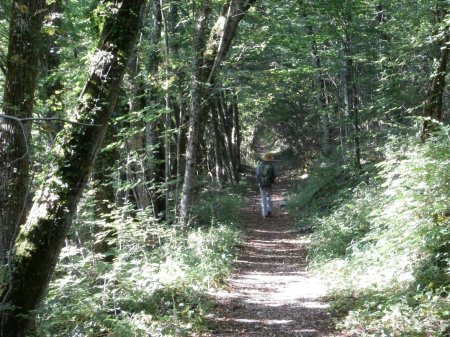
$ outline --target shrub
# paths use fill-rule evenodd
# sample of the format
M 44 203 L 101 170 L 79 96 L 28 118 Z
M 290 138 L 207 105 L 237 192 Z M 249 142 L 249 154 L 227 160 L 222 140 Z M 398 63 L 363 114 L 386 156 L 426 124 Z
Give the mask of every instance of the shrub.
M 450 143 L 447 130 L 424 144 L 418 143 L 409 139 L 403 143 L 397 140 L 387 144 L 385 151 L 385 160 L 377 165 L 378 175 L 360 182 L 355 186 L 343 186 L 324 199 L 329 210 L 325 212 L 316 212 L 321 208 L 316 206 L 303 223 L 311 221 L 315 228 L 312 238 L 311 258 L 313 270 L 324 277 L 329 285 L 331 295 L 336 299 L 335 306 L 347 314 L 341 325 L 356 336 L 437 337 L 449 328 L 450 253 L 450 206 L 448 202 L 450 195 Z M 306 188 L 306 196 L 293 198 L 293 200 L 307 200 L 312 193 Z M 330 181 L 328 177 L 324 179 L 316 178 L 312 181 Z
M 110 251 L 103 253 L 95 252 L 92 248 L 94 244 L 80 246 L 69 241 L 63 249 L 55 275 L 50 285 L 49 293 L 42 308 L 38 313 L 35 334 L 39 336 L 163 336 L 183 335 L 201 329 L 202 315 L 204 308 L 208 303 L 204 294 L 210 287 L 218 285 L 227 274 L 234 259 L 234 247 L 239 239 L 239 233 L 234 223 L 219 220 L 210 213 L 209 226 L 193 227 L 187 232 L 180 232 L 176 227 L 153 221 L 148 214 L 134 211 L 128 205 L 111 211 L 107 224 L 103 219 L 95 219 L 89 224 L 88 217 L 81 216 L 85 226 L 95 226 L 97 231 L 95 237 L 99 240 L 107 240 Z M 232 208 L 232 204 L 227 199 L 221 205 Z

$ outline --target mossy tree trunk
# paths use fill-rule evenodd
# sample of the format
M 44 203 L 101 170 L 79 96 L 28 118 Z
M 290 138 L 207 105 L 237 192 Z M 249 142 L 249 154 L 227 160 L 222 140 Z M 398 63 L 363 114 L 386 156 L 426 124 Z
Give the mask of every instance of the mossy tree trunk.
M 10 25 L 8 53 L 6 63 L 5 88 L 3 98 L 3 116 L 0 131 L 0 258 L 2 263 L 12 247 L 16 235 L 20 227 L 25 221 L 30 204 L 29 184 L 30 186 L 29 161 L 30 156 L 29 145 L 31 134 L 31 125 L 21 120 L 32 117 L 34 98 L 38 69 L 39 39 L 46 6 L 45 0 L 15 0 L 12 4 L 12 9 Z
M 10 279 L 1 296 L 2 307 L 1 336 L 24 336 L 32 320 L 32 314 L 45 294 L 67 232 L 101 146 L 109 119 L 117 100 L 119 89 L 128 60 L 135 43 L 146 1 L 142 0 L 128 0 L 126 1 L 109 1 L 108 12 L 98 47 L 94 55 L 89 75 L 80 97 L 76 114 L 77 124 L 70 124 L 59 134 L 53 153 L 53 159 L 49 166 L 47 177 L 36 197 L 30 214 L 17 239 L 12 262 Z

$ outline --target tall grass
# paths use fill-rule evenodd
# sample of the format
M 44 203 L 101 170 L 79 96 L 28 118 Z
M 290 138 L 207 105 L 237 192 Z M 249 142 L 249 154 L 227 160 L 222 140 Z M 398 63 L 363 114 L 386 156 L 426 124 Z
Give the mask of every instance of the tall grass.
M 385 159 L 370 170 L 378 174 L 358 179 L 348 179 L 346 184 L 337 185 L 333 182 L 343 180 L 336 175 L 334 170 L 319 170 L 303 191 L 293 196 L 290 204 L 294 212 L 301 210 L 306 217 L 299 224 L 314 227 L 310 257 L 312 269 L 327 281 L 331 296 L 335 298 L 335 308 L 346 315 L 339 325 L 356 336 L 447 337 L 450 331 L 450 143 L 447 129 L 424 145 L 409 139 L 405 141 L 393 140 L 384 149 Z M 321 200 L 310 190 L 327 192 Z M 339 172 L 341 176 L 353 177 L 351 172 Z

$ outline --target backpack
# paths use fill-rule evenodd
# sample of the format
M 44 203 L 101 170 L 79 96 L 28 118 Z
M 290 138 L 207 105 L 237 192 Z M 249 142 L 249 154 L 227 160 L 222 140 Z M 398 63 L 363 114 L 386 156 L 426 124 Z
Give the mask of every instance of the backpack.
M 261 187 L 270 187 L 271 185 L 274 181 L 274 170 L 271 162 L 263 161 L 259 163 L 259 170 L 258 181 Z

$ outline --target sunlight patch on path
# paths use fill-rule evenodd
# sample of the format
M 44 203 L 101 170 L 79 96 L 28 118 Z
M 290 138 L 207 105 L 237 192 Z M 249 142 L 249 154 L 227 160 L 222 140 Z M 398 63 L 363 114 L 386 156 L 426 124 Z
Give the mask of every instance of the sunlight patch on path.
M 228 280 L 224 289 L 217 289 L 210 294 L 218 304 L 215 312 L 210 314 L 208 318 L 215 326 L 214 333 L 207 336 L 222 337 L 272 336 L 281 337 L 327 337 L 342 336 L 333 332 L 328 311 L 328 305 L 324 300 L 326 289 L 320 279 L 312 276 L 307 270 L 307 255 L 310 242 L 308 235 L 300 233 L 285 210 L 279 206 L 280 193 L 286 191 L 282 189 L 275 192 L 274 218 L 263 219 L 259 216 L 259 207 L 245 208 L 243 215 L 247 221 L 246 232 L 238 257 L 235 261 L 235 270 Z

